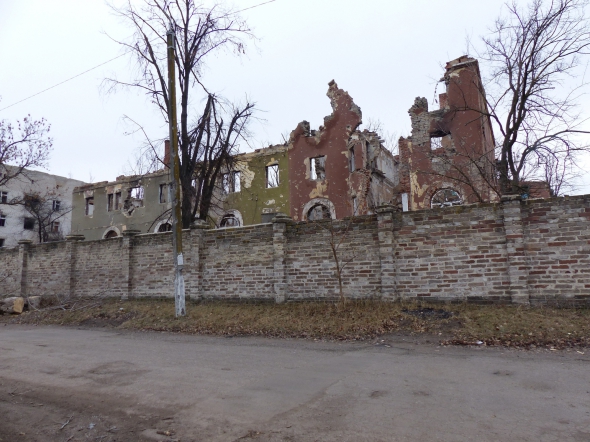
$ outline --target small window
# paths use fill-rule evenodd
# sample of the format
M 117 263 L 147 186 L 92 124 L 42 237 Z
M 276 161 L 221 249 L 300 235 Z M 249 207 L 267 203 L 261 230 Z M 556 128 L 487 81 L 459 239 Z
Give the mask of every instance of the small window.
M 8 192 L 4 191 L 0 192 L 0 203 L 5 204 L 9 203 L 8 202 Z
M 59 211 L 61 206 L 61 202 L 58 200 L 53 200 L 52 205 L 53 210 L 55 211 Z
M 93 215 L 94 207 L 94 197 L 88 197 L 87 199 L 86 197 L 85 208 L 85 213 L 87 216 L 91 216 Z
M 278 164 L 274 164 L 276 165 L 266 166 L 266 188 L 275 188 L 279 186 L 279 168 Z
M 164 183 L 166 184 L 160 184 L 159 189 L 159 202 L 162 203 L 167 203 L 169 199 L 168 194 L 168 184 Z
M 144 198 L 144 189 L 142 186 L 138 186 L 138 187 L 131 188 L 130 193 L 131 198 L 134 199 L 139 200 L 143 200 Z
M 4 238 L 0 238 L 0 248 L 4 247 L 5 241 L 5 239 Z
M 166 222 L 167 223 L 162 223 L 158 228 L 158 232 L 168 232 L 172 231 L 172 226 L 171 224 Z
M 431 200 L 431 208 L 449 207 L 463 204 L 462 199 L 458 192 L 452 189 L 441 189 L 434 194 Z
M 114 210 L 118 210 L 121 209 L 121 192 L 117 192 L 116 191 L 115 196 Z
M 223 174 L 222 175 L 222 190 L 224 194 L 229 194 L 231 190 L 230 187 L 230 175 L 229 173 L 225 173 Z
M 314 221 L 324 219 L 331 219 L 331 214 L 329 208 L 322 204 L 317 204 L 310 208 L 307 214 L 307 221 Z
M 112 211 L 114 206 L 114 194 L 107 194 L 107 211 Z
M 239 227 L 240 223 L 238 219 L 235 215 L 231 214 L 226 214 L 222 219 L 220 223 L 220 227 Z
M 354 216 L 358 215 L 358 200 L 356 196 L 355 195 L 352 199 L 353 210 L 353 214 Z
M 4 215 L 0 215 L 0 227 L 2 227 L 6 226 L 6 216 Z
M 56 221 L 55 221 L 51 223 L 51 233 L 59 233 L 60 229 L 60 222 Z
M 325 180 L 325 156 L 318 156 L 320 157 L 310 158 L 310 178 L 313 180 Z
M 28 194 L 24 196 L 25 202 L 25 206 L 27 209 L 36 210 L 39 206 L 41 202 L 38 196 L 34 195 L 30 195 Z
M 118 237 L 119 236 L 115 230 L 109 230 L 104 237 L 105 239 L 114 238 Z
M 239 171 L 233 171 L 229 173 L 222 174 L 222 189 L 224 194 L 234 193 L 236 192 L 240 192 L 241 186 L 240 179 L 241 175 Z
M 241 188 L 241 173 L 238 171 L 234 171 L 232 174 L 232 178 L 233 192 L 240 192 Z
M 354 172 L 356 170 L 355 157 L 355 153 L 354 146 L 352 146 L 349 150 L 349 168 L 350 172 Z
M 35 219 L 33 218 L 24 217 L 24 223 L 23 228 L 26 230 L 34 230 L 35 226 Z

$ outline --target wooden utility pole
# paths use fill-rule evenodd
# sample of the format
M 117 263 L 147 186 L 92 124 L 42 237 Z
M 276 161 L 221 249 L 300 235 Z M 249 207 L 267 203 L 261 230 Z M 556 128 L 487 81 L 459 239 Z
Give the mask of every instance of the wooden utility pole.
M 176 105 L 175 70 L 175 34 L 172 23 L 167 34 L 168 87 L 170 140 L 171 146 L 171 163 L 170 168 L 173 175 L 173 218 L 173 249 L 175 274 L 174 287 L 175 309 L 176 317 L 183 316 L 186 314 L 185 300 L 185 288 L 183 274 L 182 222 L 181 211 L 180 165 L 178 146 L 178 135 Z

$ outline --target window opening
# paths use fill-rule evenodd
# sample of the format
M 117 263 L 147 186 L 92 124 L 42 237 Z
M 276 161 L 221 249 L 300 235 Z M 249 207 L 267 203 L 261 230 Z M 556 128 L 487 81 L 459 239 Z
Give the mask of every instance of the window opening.
M 312 180 L 325 180 L 325 156 L 318 156 L 320 157 L 311 158 L 310 164 L 311 170 L 310 176 Z
M 241 175 L 240 171 L 234 171 L 232 174 L 232 178 L 233 192 L 240 192 L 241 190 Z
M 94 207 L 94 197 L 88 197 L 87 199 L 86 197 L 85 213 L 87 216 L 91 216 L 93 215 Z
M 41 202 L 38 196 L 26 194 L 25 197 L 25 207 L 29 209 L 36 210 L 39 206 Z
M 131 198 L 134 199 L 139 200 L 143 200 L 144 198 L 144 189 L 142 186 L 138 186 L 138 187 L 131 188 L 130 193 Z
M 51 224 L 51 228 L 50 229 L 52 233 L 59 233 L 60 224 L 61 223 L 57 221 L 53 221 Z
M 109 211 L 109 212 L 113 210 L 114 202 L 114 194 L 107 194 L 107 211 Z
M 5 204 L 9 203 L 8 202 L 8 192 L 4 191 L 0 192 L 0 203 Z
M 232 214 L 226 214 L 228 215 L 224 215 L 220 223 L 220 227 L 239 227 L 240 225 L 239 220 Z
M 168 184 L 164 183 L 166 184 L 160 184 L 159 189 L 159 202 L 162 203 L 167 203 L 169 198 L 168 197 Z
M 355 195 L 352 199 L 353 210 L 353 214 L 355 217 L 358 213 L 358 200 L 356 196 Z
M 35 219 L 33 218 L 25 217 L 24 219 L 24 223 L 23 228 L 26 230 L 33 230 L 35 226 Z
M 114 210 L 119 210 L 121 207 L 121 192 L 117 192 L 116 191 L 115 196 Z
M 4 215 L 0 215 L 0 227 L 2 227 L 6 226 L 6 216 Z
M 105 239 L 114 238 L 118 237 L 118 235 L 116 231 L 114 230 L 110 230 L 104 237 Z
M 53 210 L 55 211 L 59 211 L 61 206 L 61 202 L 58 200 L 53 200 L 52 205 Z
M 431 208 L 449 207 L 463 204 L 462 198 L 460 196 L 458 192 L 452 189 L 441 189 L 434 194 L 431 200 Z
M 166 222 L 167 223 L 162 223 L 158 228 L 158 232 L 168 232 L 172 231 L 172 226 L 170 223 Z
M 307 221 L 313 221 L 325 219 L 330 219 L 331 217 L 329 208 L 322 204 L 317 204 L 310 208 L 307 214 Z
M 274 165 L 266 166 L 266 188 L 275 188 L 279 186 L 279 168 L 278 163 Z
M 352 146 L 349 150 L 349 168 L 350 172 L 354 172 L 356 170 L 355 163 L 355 153 L 354 146 Z
M 5 241 L 5 239 L 4 238 L 0 238 L 0 248 L 3 247 L 4 247 Z

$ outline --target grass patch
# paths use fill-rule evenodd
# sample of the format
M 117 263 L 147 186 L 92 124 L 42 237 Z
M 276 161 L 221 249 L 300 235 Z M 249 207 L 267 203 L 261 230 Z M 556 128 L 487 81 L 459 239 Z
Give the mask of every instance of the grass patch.
M 389 334 L 424 334 L 436 336 L 445 344 L 474 344 L 478 343 L 529 348 L 542 347 L 564 348 L 590 346 L 590 309 L 461 304 L 439 304 L 369 301 L 349 301 L 344 305 L 338 303 L 308 302 L 281 304 L 264 303 L 260 304 L 213 302 L 187 305 L 187 316 L 180 318 L 174 318 L 174 304 L 172 300 L 135 300 L 123 301 L 107 299 L 94 306 L 77 310 L 52 310 L 28 312 L 18 316 L 1 316 L 0 321 L 27 324 L 81 325 L 139 330 L 163 331 L 194 334 L 309 338 L 339 340 L 366 340 Z

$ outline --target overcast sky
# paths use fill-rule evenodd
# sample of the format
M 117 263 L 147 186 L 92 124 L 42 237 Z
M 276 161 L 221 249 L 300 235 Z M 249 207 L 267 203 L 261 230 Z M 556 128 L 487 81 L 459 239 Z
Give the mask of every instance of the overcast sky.
M 410 130 L 408 110 L 417 95 L 433 100 L 437 81 L 443 74 L 443 63 L 466 53 L 466 36 L 477 37 L 484 34 L 500 11 L 503 0 L 442 0 L 277 0 L 241 13 L 260 40 L 247 48 L 247 55 L 239 59 L 222 54 L 209 59 L 204 81 L 210 88 L 232 100 L 242 100 L 246 96 L 257 103 L 261 120 L 253 126 L 253 148 L 281 142 L 281 134 L 291 132 L 302 119 L 310 121 L 312 128 L 317 128 L 331 111 L 326 93 L 329 81 L 333 79 L 350 94 L 362 110 L 365 124 L 370 119 L 380 120 L 388 132 L 406 136 Z M 54 147 L 48 172 L 87 181 L 113 180 L 125 170 L 125 165 L 142 142 L 140 135 L 126 135 L 132 128 L 122 117 L 126 115 L 146 126 L 152 135 L 165 136 L 167 128 L 161 117 L 137 90 L 107 95 L 99 87 L 104 77 L 116 75 L 120 79 L 130 78 L 132 66 L 125 56 L 1 112 L 0 119 L 14 120 L 30 114 L 35 118 L 45 117 L 51 124 Z M 0 0 L 0 53 L 3 59 L 0 74 L 0 109 L 120 55 L 122 49 L 104 34 L 124 39 L 131 33 L 110 11 L 104 0 Z M 259 4 L 265 0 L 241 0 L 230 3 L 239 9 Z M 576 193 L 590 193 L 590 174 L 586 174 L 583 187 Z

